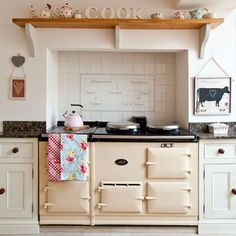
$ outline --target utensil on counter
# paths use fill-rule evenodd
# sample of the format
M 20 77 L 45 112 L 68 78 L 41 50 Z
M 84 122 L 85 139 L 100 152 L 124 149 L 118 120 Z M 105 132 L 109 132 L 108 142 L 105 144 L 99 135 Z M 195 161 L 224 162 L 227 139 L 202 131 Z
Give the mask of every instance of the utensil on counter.
M 81 112 L 83 108 L 84 107 L 80 104 L 71 104 L 71 106 L 76 106 L 80 107 L 80 111 L 78 114 L 74 109 L 70 115 L 67 110 L 63 115 L 65 119 L 65 121 L 64 125 L 66 128 L 67 129 L 71 130 L 82 127 L 84 126 L 83 121 L 81 116 Z

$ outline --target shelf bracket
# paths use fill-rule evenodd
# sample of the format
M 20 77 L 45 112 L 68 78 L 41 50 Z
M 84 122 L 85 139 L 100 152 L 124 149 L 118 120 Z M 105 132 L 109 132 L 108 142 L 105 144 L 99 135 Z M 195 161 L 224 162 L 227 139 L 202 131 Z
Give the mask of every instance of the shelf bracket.
M 120 27 L 121 26 L 117 25 L 115 27 L 115 48 L 118 49 L 120 48 Z
M 30 51 L 30 55 L 31 57 L 35 57 L 36 55 L 36 46 L 37 32 L 36 28 L 31 24 L 30 23 L 26 23 L 25 26 L 26 37 L 29 45 Z
M 208 24 L 204 25 L 204 26 L 200 28 L 200 34 L 199 32 L 200 39 L 199 44 L 200 42 L 199 56 L 201 59 L 204 58 L 206 45 L 208 41 L 211 29 L 211 28 L 210 24 Z

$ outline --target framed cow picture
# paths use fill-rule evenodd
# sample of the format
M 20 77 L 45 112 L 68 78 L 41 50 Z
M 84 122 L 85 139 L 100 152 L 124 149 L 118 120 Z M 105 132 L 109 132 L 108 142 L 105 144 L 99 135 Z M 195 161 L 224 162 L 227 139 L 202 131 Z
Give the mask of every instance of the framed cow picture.
M 195 78 L 195 115 L 226 115 L 231 113 L 231 90 L 232 84 L 231 86 L 232 81 L 231 77 L 210 77 L 212 78 L 206 77 L 208 78 Z

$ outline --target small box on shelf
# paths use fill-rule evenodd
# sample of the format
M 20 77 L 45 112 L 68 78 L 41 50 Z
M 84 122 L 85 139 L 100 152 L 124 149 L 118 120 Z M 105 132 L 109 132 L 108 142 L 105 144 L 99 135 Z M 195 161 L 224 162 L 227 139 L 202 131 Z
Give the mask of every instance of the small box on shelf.
M 213 123 L 209 125 L 208 126 L 209 133 L 211 133 L 215 135 L 227 135 L 228 133 L 228 128 L 229 128 L 227 124 L 221 123 Z

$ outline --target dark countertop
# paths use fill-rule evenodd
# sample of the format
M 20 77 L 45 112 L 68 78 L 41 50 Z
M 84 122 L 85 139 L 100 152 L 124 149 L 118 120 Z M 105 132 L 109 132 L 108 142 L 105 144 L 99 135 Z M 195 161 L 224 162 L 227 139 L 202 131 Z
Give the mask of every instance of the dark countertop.
M 236 140 L 236 132 L 230 132 L 226 135 L 216 135 L 208 133 L 200 133 L 196 132 L 195 134 L 200 138 L 198 139 L 233 139 L 235 138 Z
M 38 138 L 39 135 L 43 133 L 39 131 L 9 131 L 7 132 L 0 132 L 0 138 Z

